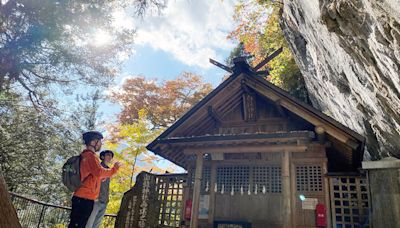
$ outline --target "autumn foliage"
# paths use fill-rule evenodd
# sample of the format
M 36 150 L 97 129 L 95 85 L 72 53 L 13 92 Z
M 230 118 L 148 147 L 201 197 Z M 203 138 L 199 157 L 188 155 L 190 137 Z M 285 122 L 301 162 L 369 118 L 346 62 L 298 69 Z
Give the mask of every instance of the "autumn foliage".
M 118 123 L 109 125 L 107 131 L 109 134 L 106 147 L 114 151 L 119 151 L 115 155 L 115 160 L 121 161 L 124 165 L 116 176 L 112 180 L 110 186 L 110 201 L 107 210 L 110 213 L 117 213 L 120 205 L 120 201 L 124 193 L 130 189 L 134 184 L 135 177 L 139 172 L 144 171 L 156 173 L 174 172 L 175 165 L 165 162 L 161 168 L 160 165 L 164 159 L 151 153 L 146 150 L 146 145 L 153 140 L 164 130 L 174 122 L 192 106 L 202 99 L 206 95 L 212 90 L 211 84 L 203 82 L 201 77 L 192 73 L 184 72 L 175 79 L 166 81 L 159 83 L 155 80 L 148 80 L 143 77 L 132 77 L 125 80 L 121 88 L 116 89 L 110 94 L 110 99 L 122 106 L 122 110 L 120 114 Z
M 175 79 L 162 82 L 158 84 L 156 80 L 147 80 L 143 77 L 133 77 L 128 79 L 123 83 L 122 88 L 117 91 L 113 91 L 110 97 L 112 101 L 119 103 L 122 107 L 122 111 L 119 116 L 119 119 L 122 124 L 132 123 L 138 119 L 140 110 L 144 109 L 147 113 L 147 117 L 152 127 L 157 128 L 167 127 L 173 123 L 192 106 L 200 100 L 211 91 L 212 87 L 211 84 L 203 82 L 201 77 L 195 74 L 187 72 L 184 72 Z
M 250 64 L 255 66 L 263 60 L 274 51 L 283 46 L 283 52 L 272 60 L 264 67 L 269 69 L 270 73 L 267 79 L 274 84 L 286 90 L 293 95 L 308 103 L 308 97 L 303 77 L 295 62 L 294 58 L 286 41 L 279 23 L 281 15 L 280 10 L 282 5 L 275 1 L 263 0 L 265 1 L 246 1 L 240 0 L 235 7 L 234 20 L 237 24 L 235 29 L 229 34 L 228 38 L 240 41 L 243 51 L 251 55 Z

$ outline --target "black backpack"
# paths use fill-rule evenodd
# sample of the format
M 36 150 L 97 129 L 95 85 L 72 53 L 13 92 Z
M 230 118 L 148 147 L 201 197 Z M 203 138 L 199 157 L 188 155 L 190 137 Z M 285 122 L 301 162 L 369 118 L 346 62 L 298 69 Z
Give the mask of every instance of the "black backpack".
M 65 186 L 71 191 L 75 191 L 81 186 L 80 171 L 80 165 L 81 157 L 79 154 L 78 156 L 74 156 L 68 159 L 65 163 L 62 168 L 62 181 Z

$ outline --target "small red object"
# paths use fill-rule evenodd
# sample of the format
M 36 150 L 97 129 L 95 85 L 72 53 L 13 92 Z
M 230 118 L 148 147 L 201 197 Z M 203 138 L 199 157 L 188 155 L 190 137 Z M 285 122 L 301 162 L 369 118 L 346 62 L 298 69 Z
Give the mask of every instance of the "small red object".
M 193 200 L 190 199 L 186 200 L 185 207 L 184 216 L 185 220 L 190 220 L 191 218 L 192 205 L 192 201 Z
M 315 213 L 316 211 L 316 226 L 321 228 L 326 227 L 327 227 L 326 210 L 326 208 L 324 204 L 320 203 L 319 202 L 316 206 Z

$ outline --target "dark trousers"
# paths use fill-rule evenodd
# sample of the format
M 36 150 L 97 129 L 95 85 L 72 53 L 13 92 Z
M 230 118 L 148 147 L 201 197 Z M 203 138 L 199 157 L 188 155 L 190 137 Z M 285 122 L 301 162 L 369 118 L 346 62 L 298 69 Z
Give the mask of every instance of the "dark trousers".
M 72 199 L 72 210 L 70 216 L 70 223 L 68 227 L 69 228 L 85 228 L 87 222 L 90 216 L 93 209 L 94 201 L 73 196 Z

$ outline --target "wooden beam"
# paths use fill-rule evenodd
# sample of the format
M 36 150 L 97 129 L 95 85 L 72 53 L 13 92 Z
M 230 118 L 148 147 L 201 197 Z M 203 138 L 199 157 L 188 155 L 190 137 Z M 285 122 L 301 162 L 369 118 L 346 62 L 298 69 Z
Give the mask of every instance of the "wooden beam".
M 257 126 L 261 125 L 265 125 L 274 124 L 278 122 L 279 122 L 282 124 L 286 124 L 288 123 L 287 119 L 280 117 L 271 117 L 273 118 L 263 119 L 258 119 L 257 122 L 250 122 L 246 123 L 246 126 L 253 126 L 257 125 Z M 243 126 L 243 121 L 241 120 L 239 121 L 224 121 L 222 125 L 222 127 L 238 127 Z
M 221 117 L 223 118 L 228 114 L 230 110 L 234 109 L 237 106 L 241 104 L 241 100 L 242 92 L 238 92 L 238 93 L 234 95 L 231 99 L 226 101 L 226 103 L 223 103 L 225 104 L 217 109 L 219 109 L 219 113 L 221 113 Z
M 327 175 L 328 171 L 327 166 L 327 161 L 324 161 L 323 164 L 323 174 L 325 199 L 326 210 L 327 220 L 327 227 L 332 227 L 331 224 L 332 224 L 331 211 L 331 203 L 329 194 L 330 190 L 328 177 Z
M 181 212 L 180 216 L 181 220 L 180 222 L 185 221 L 185 225 L 186 224 L 185 217 L 186 201 L 190 199 L 190 195 L 191 177 L 191 171 L 192 173 L 191 167 L 188 167 L 187 170 L 188 171 L 187 174 L 186 182 L 183 185 L 183 194 L 182 198 L 183 200 L 181 206 Z
M 286 117 L 287 116 L 284 110 L 281 105 L 281 101 L 279 98 L 278 100 L 274 102 L 274 104 L 277 109 L 279 113 L 282 117 Z
M 221 105 L 226 103 L 226 97 L 228 97 L 232 96 L 232 90 L 240 90 L 241 86 L 242 85 L 238 82 L 239 83 L 234 83 L 234 81 L 241 80 L 242 76 L 238 76 L 235 80 L 231 82 L 233 84 L 232 87 L 219 91 L 217 94 L 206 103 L 203 105 L 206 107 L 210 105 L 217 107 Z M 198 122 L 203 118 L 208 115 L 207 109 L 205 108 L 200 108 L 191 116 L 177 128 L 168 134 L 174 136 L 179 128 L 180 133 L 181 132 L 185 132 L 187 129 L 192 127 L 194 123 Z M 233 93 L 234 96 L 237 93 Z
M 249 90 L 251 89 L 246 85 L 245 80 L 242 80 L 241 82 L 241 86 L 242 90 L 246 93 L 251 93 L 253 92 Z
M 292 197 L 290 171 L 290 152 L 286 151 L 282 153 L 282 187 L 283 205 L 282 209 L 283 213 L 283 220 L 284 222 L 283 227 L 286 228 L 291 228 L 293 224 L 292 223 Z
M 279 100 L 282 106 L 294 113 L 298 115 L 307 121 L 316 126 L 323 126 L 327 133 L 331 135 L 343 143 L 349 142 L 350 137 L 343 133 L 334 126 L 321 120 L 320 118 L 314 115 L 309 113 L 309 111 L 293 102 L 287 99 L 284 99 L 275 93 L 269 90 L 261 89 L 259 85 L 255 81 L 246 80 L 246 84 L 253 89 L 258 93 L 275 102 Z
M 214 220 L 215 210 L 215 193 L 214 188 L 216 181 L 217 172 L 216 161 L 211 161 L 210 174 L 210 185 L 209 190 L 210 188 L 210 194 L 209 209 L 208 222 L 209 224 L 213 224 Z
M 193 128 L 188 128 L 181 132 L 180 134 L 181 136 L 184 135 L 195 135 L 195 133 L 200 129 L 196 128 L 191 127 Z M 208 112 L 207 114 L 198 120 L 197 122 L 198 122 L 204 123 L 200 126 L 204 127 L 204 124 L 210 122 L 211 122 L 211 120 L 208 115 Z M 196 122 L 192 122 L 192 124 L 195 124 Z
M 284 145 L 278 145 L 250 146 L 239 146 L 223 147 L 191 148 L 187 148 L 183 150 L 183 153 L 188 155 L 193 154 L 200 154 L 206 149 L 208 154 L 209 153 L 264 153 L 281 152 L 285 151 L 298 152 L 304 152 L 308 149 L 306 145 L 286 145 L 282 144 Z
M 193 191 L 193 195 L 192 212 L 191 217 L 190 228 L 198 228 L 198 216 L 199 212 L 200 192 L 202 175 L 203 165 L 203 153 L 199 153 L 196 157 L 195 177 L 194 187 Z
M 170 148 L 171 149 L 167 149 L 163 150 L 163 153 L 166 157 L 171 158 L 174 160 L 176 160 L 177 154 Z
M 312 158 L 308 157 L 299 158 L 295 158 L 293 157 L 294 155 L 291 158 L 291 160 L 296 162 L 299 163 L 309 164 L 316 163 L 323 161 L 325 161 L 328 159 L 324 158 L 314 158 L 316 157 Z
M 180 152 L 178 156 L 176 157 L 176 161 L 180 162 L 184 162 L 185 160 L 185 154 L 181 152 Z
M 189 144 L 200 143 L 201 146 L 207 143 L 224 142 L 230 144 L 233 142 L 237 142 L 241 143 L 246 142 L 248 143 L 257 141 L 258 142 L 279 142 L 292 141 L 290 142 L 299 141 L 311 141 L 312 138 L 314 138 L 314 132 L 308 131 L 301 132 L 285 132 L 269 133 L 249 134 L 227 135 L 207 135 L 187 137 L 167 138 L 158 140 L 160 144 L 167 144 L 169 143 L 174 145 L 181 144 Z
M 353 140 L 352 139 L 348 139 L 346 142 L 346 145 L 353 149 L 354 150 L 356 150 L 359 146 L 359 144 Z
M 291 198 L 292 202 L 291 206 L 292 210 L 292 217 L 291 215 L 293 227 L 296 227 L 298 218 L 297 217 L 297 198 L 298 196 L 296 195 L 297 191 L 296 186 L 296 167 L 295 162 L 296 162 L 293 158 L 293 156 L 291 156 L 290 159 L 290 170 L 291 178 L 290 176 L 291 188 Z
M 220 125 L 222 123 L 222 119 L 218 113 L 214 110 L 212 106 L 208 106 L 208 113 L 214 120 L 217 124 L 218 125 Z
M 232 94 L 228 97 L 225 98 L 224 102 L 221 102 L 223 103 L 217 105 L 213 105 L 217 111 L 221 114 L 221 117 L 223 117 L 222 115 L 228 110 L 230 109 L 230 105 L 236 103 L 237 100 L 240 99 L 242 93 L 243 92 L 239 91 L 238 92 L 232 95 Z
M 255 71 L 257 71 L 270 61 L 278 55 L 283 51 L 283 47 L 280 47 L 280 48 L 276 50 L 271 54 L 269 55 L 263 60 L 252 69 Z

